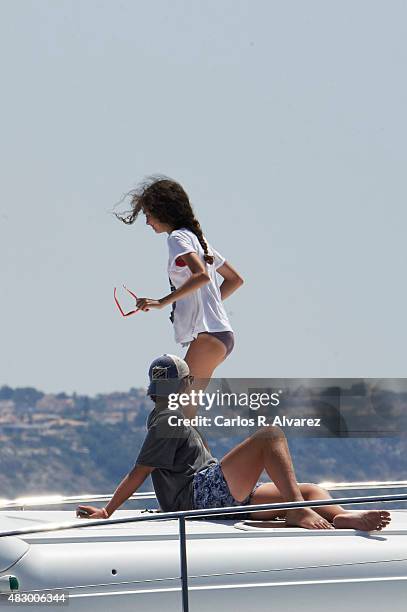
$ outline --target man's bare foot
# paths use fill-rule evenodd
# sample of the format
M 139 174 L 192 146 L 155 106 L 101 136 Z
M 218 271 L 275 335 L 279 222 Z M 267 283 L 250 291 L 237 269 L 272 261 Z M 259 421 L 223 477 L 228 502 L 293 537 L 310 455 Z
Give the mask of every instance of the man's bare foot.
M 302 527 L 306 529 L 334 529 L 331 523 L 318 514 L 313 510 L 309 508 L 298 508 L 300 509 L 287 510 L 285 522 L 286 522 L 286 526 L 295 526 Z
M 348 511 L 348 512 L 336 515 L 333 521 L 334 526 L 339 529 L 344 528 L 368 531 L 380 530 L 387 526 L 391 520 L 389 511 L 370 510 L 372 511 Z

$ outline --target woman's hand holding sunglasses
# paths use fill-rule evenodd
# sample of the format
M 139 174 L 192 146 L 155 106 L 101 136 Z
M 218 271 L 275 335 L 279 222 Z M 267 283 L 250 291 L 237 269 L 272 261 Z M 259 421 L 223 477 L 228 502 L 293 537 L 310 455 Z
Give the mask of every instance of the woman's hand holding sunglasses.
M 151 309 L 159 309 L 163 308 L 163 304 L 159 300 L 148 298 L 138 298 L 136 302 L 136 305 L 139 310 L 146 312 Z
M 124 312 L 118 300 L 117 295 L 116 286 L 114 289 L 114 299 L 119 310 L 122 316 L 125 317 L 131 316 L 139 311 L 147 312 L 151 309 L 159 309 L 163 308 L 165 304 L 161 300 L 157 300 L 149 298 L 138 298 L 136 294 L 123 285 L 124 289 L 136 300 L 136 309 L 132 310 L 128 312 Z
M 118 300 L 116 287 L 114 287 L 114 299 L 117 306 L 120 312 L 123 317 L 127 317 L 132 315 L 136 313 L 141 309 L 137 307 L 135 310 L 132 310 L 128 312 L 124 312 Z M 135 293 L 130 290 L 124 285 L 123 284 L 123 288 L 137 301 L 139 299 L 136 295 Z

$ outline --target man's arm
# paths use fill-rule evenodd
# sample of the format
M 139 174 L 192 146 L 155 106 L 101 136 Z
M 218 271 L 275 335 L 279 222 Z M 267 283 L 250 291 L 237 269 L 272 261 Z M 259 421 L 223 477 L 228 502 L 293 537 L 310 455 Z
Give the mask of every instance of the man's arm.
M 140 465 L 136 465 L 125 477 L 118 486 L 113 495 L 111 500 L 105 507 L 107 512 L 110 517 L 116 509 L 120 506 L 136 491 L 155 468 L 153 467 Z
M 111 499 L 105 508 L 98 508 L 86 505 L 78 505 L 76 512 L 77 516 L 81 516 L 78 511 L 82 510 L 87 513 L 82 517 L 91 519 L 102 518 L 109 518 L 117 508 L 121 505 L 138 489 L 148 476 L 155 468 L 136 464 L 134 468 L 129 472 L 117 487 Z

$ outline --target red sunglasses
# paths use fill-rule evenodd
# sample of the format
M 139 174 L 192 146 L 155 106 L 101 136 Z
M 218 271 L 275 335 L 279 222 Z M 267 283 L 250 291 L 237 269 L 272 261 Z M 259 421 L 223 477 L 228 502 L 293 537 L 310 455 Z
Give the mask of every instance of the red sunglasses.
M 130 316 L 138 312 L 140 309 L 138 308 L 134 310 L 130 311 L 126 313 L 123 310 L 117 298 L 116 291 L 116 286 L 114 289 L 114 299 L 119 310 L 122 316 L 125 317 Z M 137 300 L 138 299 L 136 295 L 124 285 L 123 284 L 124 289 L 134 298 Z

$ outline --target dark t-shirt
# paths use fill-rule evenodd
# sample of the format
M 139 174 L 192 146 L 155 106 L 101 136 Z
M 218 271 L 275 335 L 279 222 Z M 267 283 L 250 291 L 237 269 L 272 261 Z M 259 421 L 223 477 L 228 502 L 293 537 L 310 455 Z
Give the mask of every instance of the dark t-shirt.
M 209 466 L 217 461 L 205 447 L 200 433 L 192 426 L 182 424 L 170 425 L 167 419 L 171 416 L 171 422 L 176 424 L 178 418 L 182 419 L 184 416 L 180 410 L 171 410 L 166 407 L 159 408 L 155 407 L 149 415 L 147 422 L 148 432 L 135 464 L 149 466 L 155 468 L 151 474 L 155 492 L 160 506 L 163 511 L 169 511 L 188 510 L 193 508 L 193 495 L 192 482 L 195 473 Z

